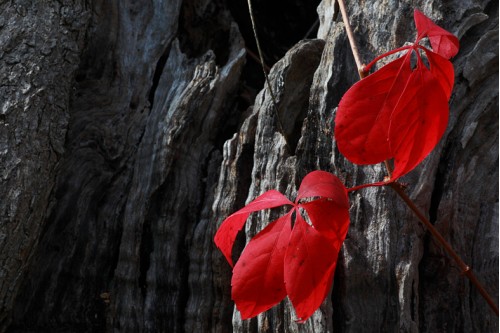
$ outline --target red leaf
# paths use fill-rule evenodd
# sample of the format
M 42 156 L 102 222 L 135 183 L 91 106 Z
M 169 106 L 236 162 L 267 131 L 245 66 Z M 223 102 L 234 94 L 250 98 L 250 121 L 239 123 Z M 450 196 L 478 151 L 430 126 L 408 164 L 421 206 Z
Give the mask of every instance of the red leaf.
M 319 233 L 327 238 L 332 242 L 334 242 L 334 246 L 340 248 L 341 245 L 346 236 L 349 225 L 349 206 L 347 194 L 345 192 L 343 200 L 334 201 L 324 198 L 301 204 L 298 206 L 305 210 L 313 226 Z
M 297 194 L 296 203 L 301 199 L 311 197 L 324 197 L 333 199 L 334 201 L 343 202 L 346 196 L 345 187 L 339 179 L 331 173 L 323 171 L 314 171 L 307 174 L 302 181 Z
M 339 104 L 336 117 L 335 134 L 339 150 L 347 159 L 357 164 L 373 164 L 394 158 L 395 169 L 389 181 L 393 181 L 409 172 L 430 153 L 444 133 L 448 119 L 448 103 L 454 83 L 454 74 L 453 65 L 446 59 L 458 53 L 458 39 L 450 33 L 436 25 L 416 9 L 415 18 L 418 34 L 415 44 L 390 51 L 378 57 L 364 68 L 368 70 L 379 60 L 391 54 L 407 50 L 406 54 L 355 84 L 347 91 Z M 417 43 L 424 37 L 429 37 L 434 53 Z M 421 56 L 422 51 L 426 53 L 430 69 L 424 66 Z M 413 53 L 417 58 L 416 68 L 412 70 L 411 59 Z
M 416 42 L 417 44 L 423 37 L 428 37 L 430 41 L 433 51 L 438 54 L 447 59 L 449 59 L 457 54 L 459 49 L 459 42 L 457 37 L 437 25 L 416 8 L 414 11 L 414 18 L 418 35 Z
M 430 70 L 433 76 L 437 79 L 441 86 L 446 96 L 449 101 L 451 94 L 454 84 L 454 69 L 452 63 L 444 58 L 438 54 L 430 51 L 425 48 L 423 48 L 429 61 Z
M 332 242 L 306 223 L 299 213 L 297 214 L 296 221 L 291 236 L 289 245 L 286 252 L 285 259 L 284 276 L 287 293 L 294 307 L 299 322 L 303 322 L 309 318 L 321 304 L 327 295 L 330 289 L 340 247 L 336 247 Z
M 224 255 L 231 266 L 233 266 L 231 255 L 234 242 L 238 233 L 242 228 L 251 213 L 259 210 L 277 207 L 284 205 L 292 205 L 294 204 L 282 194 L 275 190 L 270 190 L 261 195 L 241 209 L 231 215 L 223 221 L 214 238 L 215 243 Z
M 243 208 L 226 219 L 222 224 L 215 237 L 215 242 L 232 265 L 231 250 L 237 233 L 243 226 L 250 213 L 257 210 L 284 205 L 294 206 L 290 212 L 269 225 L 252 239 L 244 250 L 233 270 L 232 287 L 232 296 L 243 319 L 247 319 L 267 310 L 279 302 L 288 294 L 301 321 L 305 321 L 320 305 L 330 289 L 339 250 L 346 235 L 349 222 L 347 190 L 337 177 L 329 173 L 321 171 L 313 171 L 304 178 L 298 191 L 297 202 L 302 198 L 321 197 L 310 202 L 294 204 L 277 191 L 268 191 Z M 298 207 L 305 209 L 314 226 L 308 225 L 300 214 Z M 291 217 L 294 212 L 296 216 L 296 222 L 292 231 L 291 224 Z
M 391 123 L 389 131 L 389 137 L 394 158 L 395 167 L 391 179 L 397 179 L 413 169 L 432 151 L 446 130 L 449 112 L 447 99 L 441 88 L 441 84 L 421 62 L 415 71 L 413 71 L 404 90 L 401 95 L 400 101 L 395 108 L 391 118 Z
M 284 279 L 284 259 L 291 232 L 291 215 L 294 210 L 270 224 L 249 242 L 235 266 L 233 271 L 232 284 L 232 297 L 236 304 L 236 306 L 241 313 L 242 319 L 247 319 L 267 310 L 282 300 L 286 295 Z
M 375 164 L 393 157 L 388 139 L 388 132 L 391 114 L 400 97 L 401 88 L 405 86 L 411 73 L 409 52 L 406 56 L 399 58 L 383 67 L 379 70 L 353 85 L 344 95 L 340 101 L 335 120 L 335 136 L 339 151 L 352 162 L 358 164 Z

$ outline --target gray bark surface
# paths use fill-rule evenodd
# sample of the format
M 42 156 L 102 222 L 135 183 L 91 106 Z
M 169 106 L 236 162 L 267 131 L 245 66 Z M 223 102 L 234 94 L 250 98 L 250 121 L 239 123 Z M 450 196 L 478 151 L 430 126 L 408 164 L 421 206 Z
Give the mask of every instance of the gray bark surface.
M 213 237 L 222 220 L 266 190 L 276 189 L 293 199 L 302 178 L 314 169 L 334 172 L 348 187 L 384 179 L 384 166 L 357 166 L 344 159 L 335 146 L 333 129 L 336 107 L 343 93 L 357 80 L 357 72 L 343 27 L 337 16 L 332 0 L 323 0 L 318 9 L 320 21 L 318 39 L 300 40 L 272 68 L 269 78 L 279 106 L 276 114 L 268 89 L 261 89 L 247 110 L 241 110 L 238 100 L 244 81 L 246 42 L 225 1 L 184 0 L 142 2 L 97 0 L 60 2 L 0 1 L 0 218 L 0 332 L 494 332 L 498 331 L 498 320 L 475 289 L 390 188 L 369 188 L 351 193 L 351 225 L 340 254 L 331 295 L 305 325 L 298 324 L 288 299 L 255 319 L 242 321 L 230 298 L 231 269 L 213 243 Z M 450 104 L 450 121 L 445 135 L 433 153 L 404 179 L 409 195 L 475 272 L 498 303 L 498 4 L 494 1 L 419 1 L 411 4 L 401 1 L 348 3 L 350 17 L 364 61 L 414 39 L 413 8 L 417 8 L 460 38 L 461 50 L 454 60 L 456 82 Z M 254 213 L 236 242 L 235 257 L 244 248 L 244 244 L 280 212 Z M 277 131 L 277 116 L 283 125 L 284 133 Z

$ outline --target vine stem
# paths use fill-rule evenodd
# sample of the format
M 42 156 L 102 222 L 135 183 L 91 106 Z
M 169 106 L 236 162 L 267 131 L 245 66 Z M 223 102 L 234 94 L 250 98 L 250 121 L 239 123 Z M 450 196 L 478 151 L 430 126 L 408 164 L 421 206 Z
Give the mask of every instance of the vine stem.
M 267 87 L 271 96 L 272 102 L 274 108 L 278 131 L 282 134 L 286 142 L 286 137 L 282 123 L 279 115 L 278 110 L 276 99 L 272 89 L 268 75 L 265 68 L 265 64 L 259 40 L 255 22 L 251 0 L 247 0 L 249 12 L 250 17 L 255 40 L 261 65 L 265 79 Z
M 339 0 L 337 1 L 340 10 L 350 45 L 357 67 L 360 78 L 364 78 L 367 73 L 364 69 L 364 66 L 359 53 L 357 43 L 352 30 L 349 20 L 344 0 Z
M 494 312 L 498 317 L 499 313 L 498 308 L 493 300 L 477 278 L 470 267 L 465 263 L 433 225 L 418 208 L 405 192 L 401 184 L 393 182 L 388 184 L 402 199 L 406 204 L 414 213 L 425 226 L 432 235 L 453 259 L 459 267 L 461 271 L 475 286 Z
M 449 243 L 445 239 L 420 210 L 406 193 L 402 185 L 397 182 L 391 182 L 386 185 L 392 188 L 413 212 L 431 234 L 444 249 L 448 254 L 456 263 L 462 272 L 471 282 L 477 289 L 482 296 L 486 301 L 497 316 L 500 314 L 497 306 L 491 297 L 474 274 L 472 270 L 460 257 L 453 249 Z M 365 69 L 360 57 L 356 41 L 350 25 L 344 0 L 337 0 L 342 16 L 344 24 L 351 48 L 358 70 L 358 71 L 361 80 L 369 73 Z M 384 161 L 385 165 L 390 176 L 392 172 L 392 167 L 389 161 Z M 363 184 L 349 189 L 349 192 L 366 187 Z M 370 63 L 372 66 L 373 62 Z

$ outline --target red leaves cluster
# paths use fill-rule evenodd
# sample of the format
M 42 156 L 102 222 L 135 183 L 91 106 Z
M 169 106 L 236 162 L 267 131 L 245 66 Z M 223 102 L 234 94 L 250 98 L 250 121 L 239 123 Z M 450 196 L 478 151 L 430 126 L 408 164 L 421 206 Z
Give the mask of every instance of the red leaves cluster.
M 232 297 L 243 319 L 251 318 L 279 303 L 287 294 L 293 305 L 299 322 L 303 322 L 312 315 L 324 300 L 330 289 L 336 265 L 338 253 L 347 233 L 349 221 L 347 190 L 337 177 L 325 171 L 313 171 L 304 178 L 298 191 L 296 201 L 292 202 L 276 190 L 266 192 L 223 221 L 215 237 L 215 243 L 232 266 L 231 252 L 238 231 L 242 229 L 250 214 L 256 211 L 286 205 L 293 207 L 288 213 L 271 223 L 249 242 L 233 269 L 232 286 Z M 311 224 L 302 216 L 304 210 Z
M 305 321 L 320 306 L 330 289 L 340 248 L 346 236 L 349 223 L 349 206 L 346 187 L 333 175 L 322 171 L 313 171 L 305 177 L 299 189 L 296 200 L 292 202 L 279 192 L 272 190 L 263 194 L 224 220 L 215 236 L 215 242 L 232 267 L 231 253 L 236 237 L 252 212 L 287 205 L 292 207 L 289 212 L 268 225 L 249 242 L 233 269 L 232 286 L 232 297 L 244 320 L 267 310 L 288 296 L 294 306 L 299 322 Z M 390 178 L 384 182 L 362 186 L 379 185 L 396 180 L 410 171 L 426 157 L 442 137 L 448 123 L 448 104 L 454 82 L 454 71 L 449 59 L 458 52 L 458 39 L 450 33 L 436 25 L 419 11 L 415 9 L 414 17 L 418 33 L 414 44 L 390 51 L 378 57 L 365 67 L 366 72 L 379 60 L 392 54 L 404 51 L 403 55 L 357 83 L 348 90 L 340 102 L 336 117 L 335 135 L 340 152 L 351 161 L 358 164 L 373 164 L 394 158 L 394 169 Z M 419 44 L 426 36 L 432 46 L 431 50 Z
M 366 72 L 379 60 L 391 54 L 402 51 L 407 51 L 404 55 L 353 85 L 343 97 L 339 105 L 336 117 L 335 135 L 340 152 L 354 164 L 375 164 L 394 158 L 394 171 L 389 181 L 393 181 L 415 168 L 434 148 L 444 133 L 448 120 L 448 104 L 454 81 L 454 67 L 448 59 L 454 56 L 458 51 L 458 39 L 452 34 L 436 25 L 420 11 L 415 10 L 414 17 L 418 33 L 414 44 L 390 51 L 377 58 L 365 67 Z M 432 51 L 419 44 L 425 36 L 430 40 Z M 416 59 L 416 64 L 412 67 L 412 54 Z M 429 67 L 423 60 L 425 54 Z

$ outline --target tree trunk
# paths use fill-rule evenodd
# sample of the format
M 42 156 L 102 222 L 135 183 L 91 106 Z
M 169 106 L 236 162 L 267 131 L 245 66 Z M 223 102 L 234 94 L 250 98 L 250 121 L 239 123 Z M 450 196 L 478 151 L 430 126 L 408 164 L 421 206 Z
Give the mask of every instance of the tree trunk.
M 58 1 L 37 2 L 0 0 L 0 70 L 1 84 L 0 133 L 0 332 L 367 332 L 497 332 L 499 321 L 475 289 L 390 188 L 369 188 L 351 193 L 351 225 L 340 254 L 331 296 L 305 324 L 298 324 L 288 300 L 253 319 L 242 321 L 230 297 L 231 269 L 212 241 L 221 220 L 266 190 L 277 189 L 292 199 L 303 176 L 317 169 L 335 173 L 348 187 L 384 179 L 384 166 L 356 166 L 345 160 L 336 148 L 332 126 L 340 96 L 357 80 L 357 72 L 341 21 L 332 0 L 323 0 L 318 8 L 320 23 L 316 39 L 304 39 L 314 22 L 314 5 L 292 0 L 283 5 L 253 0 L 267 64 L 275 63 L 269 75 L 278 106 L 277 114 L 261 76 L 261 69 L 245 50 L 256 50 L 244 1 L 179 0 L 139 2 L 130 0 Z M 408 194 L 476 273 L 498 304 L 498 5 L 496 1 L 418 1 L 412 4 L 401 1 L 348 3 L 349 14 L 364 61 L 414 39 L 413 5 L 460 38 L 460 53 L 454 58 L 455 78 L 448 129 L 435 151 L 404 179 Z M 253 215 L 236 244 L 237 251 L 275 215 L 267 212 Z M 284 133 L 277 131 L 278 117 Z

